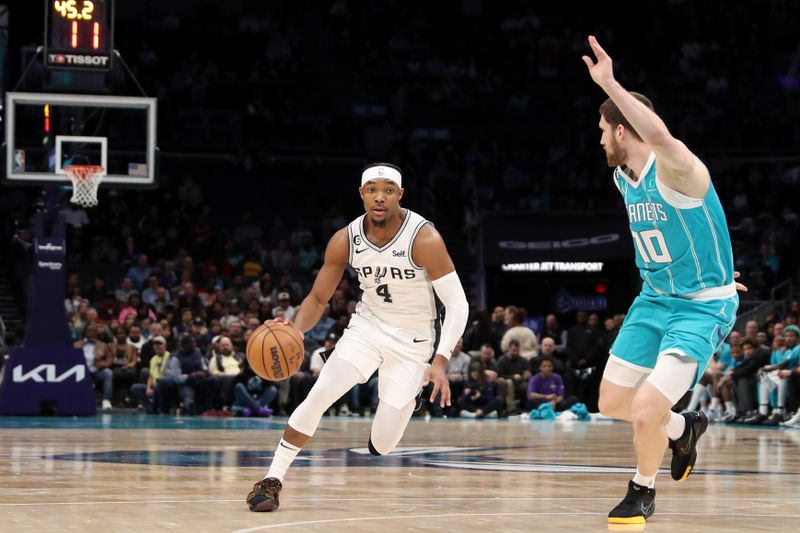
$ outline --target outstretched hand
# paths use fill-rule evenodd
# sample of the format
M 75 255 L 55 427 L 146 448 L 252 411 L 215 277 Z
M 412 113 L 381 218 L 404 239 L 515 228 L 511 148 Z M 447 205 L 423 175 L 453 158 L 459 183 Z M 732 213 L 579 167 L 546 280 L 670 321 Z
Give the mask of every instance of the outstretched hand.
M 592 78 L 599 86 L 604 87 L 614 81 L 612 64 L 612 60 L 599 43 L 595 37 L 590 35 L 588 41 L 596 59 L 596 63 L 587 55 L 583 55 L 582 58 L 587 67 Z

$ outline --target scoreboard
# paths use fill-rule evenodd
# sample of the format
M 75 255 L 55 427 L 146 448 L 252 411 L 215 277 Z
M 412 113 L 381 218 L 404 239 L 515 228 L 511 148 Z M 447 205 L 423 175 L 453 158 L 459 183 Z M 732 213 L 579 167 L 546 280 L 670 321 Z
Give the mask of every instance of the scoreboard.
M 111 68 L 113 44 L 113 18 L 114 0 L 45 0 L 45 65 L 49 68 L 57 68 L 107 70 Z

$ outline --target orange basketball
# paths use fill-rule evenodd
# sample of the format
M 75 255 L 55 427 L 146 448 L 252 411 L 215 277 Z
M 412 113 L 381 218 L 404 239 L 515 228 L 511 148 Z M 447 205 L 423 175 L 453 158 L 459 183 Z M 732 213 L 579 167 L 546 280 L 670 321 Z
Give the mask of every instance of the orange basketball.
M 262 325 L 253 332 L 248 340 L 246 352 L 248 362 L 253 371 L 262 378 L 271 381 L 281 381 L 287 379 L 297 371 L 304 359 L 304 348 L 302 339 L 296 330 L 291 326 L 281 323 L 274 323 L 267 325 Z

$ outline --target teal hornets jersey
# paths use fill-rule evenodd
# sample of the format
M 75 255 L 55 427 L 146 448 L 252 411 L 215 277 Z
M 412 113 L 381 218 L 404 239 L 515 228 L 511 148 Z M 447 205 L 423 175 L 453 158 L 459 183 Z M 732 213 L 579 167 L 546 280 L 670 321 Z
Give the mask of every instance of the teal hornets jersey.
M 797 368 L 800 364 L 800 344 L 792 349 L 785 352 L 784 357 L 788 362 L 788 369 L 792 369 Z
M 614 173 L 614 180 L 624 199 L 633 239 L 637 267 L 643 280 L 643 293 L 704 298 L 735 296 L 732 249 L 725 214 L 712 182 L 704 199 L 691 198 L 671 189 L 656 179 L 655 153 L 652 153 L 639 179 L 635 182 L 618 166 Z

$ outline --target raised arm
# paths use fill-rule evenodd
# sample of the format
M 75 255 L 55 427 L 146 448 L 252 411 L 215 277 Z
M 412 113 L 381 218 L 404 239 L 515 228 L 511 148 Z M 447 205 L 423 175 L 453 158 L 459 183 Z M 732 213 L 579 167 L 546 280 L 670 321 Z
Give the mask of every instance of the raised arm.
M 306 332 L 312 329 L 319 320 L 327 303 L 333 295 L 341 279 L 348 262 L 349 246 L 347 229 L 343 228 L 334 234 L 329 241 L 325 253 L 324 263 L 317 276 L 310 292 L 303 301 L 294 318 L 294 326 L 302 332 Z
M 708 171 L 704 164 L 688 149 L 684 143 L 672 136 L 661 118 L 622 87 L 614 78 L 611 58 L 600 45 L 594 36 L 589 36 L 588 40 L 596 59 L 596 63 L 587 55 L 582 56 L 592 78 L 607 94 L 646 144 L 657 154 L 657 164 L 666 171 L 658 174 L 659 180 L 672 189 L 692 198 L 703 198 L 709 189 L 710 179 Z

